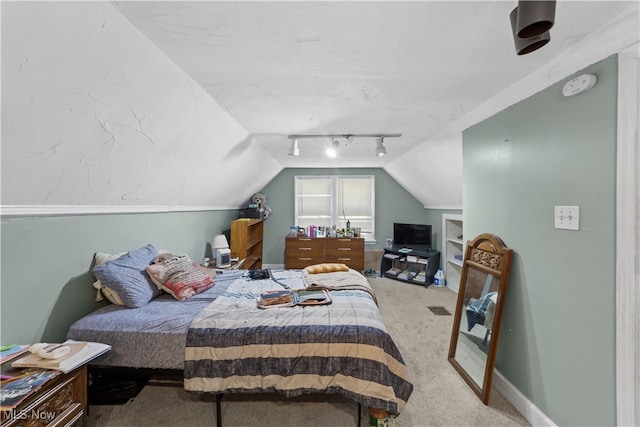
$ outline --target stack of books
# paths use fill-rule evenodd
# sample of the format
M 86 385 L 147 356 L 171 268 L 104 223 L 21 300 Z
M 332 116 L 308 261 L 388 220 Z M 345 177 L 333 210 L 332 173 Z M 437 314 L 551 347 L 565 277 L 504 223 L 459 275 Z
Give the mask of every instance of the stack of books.
M 393 267 L 395 268 L 390 268 L 390 269 L 386 271 L 386 273 L 392 275 L 397 276 L 400 272 L 401 270 L 398 268 Z
M 5 363 L 5 362 L 14 358 L 28 351 L 29 347 L 28 345 L 21 345 L 14 344 L 5 346 L 0 349 L 0 363 Z
M 426 281 L 426 273 L 423 269 L 423 271 L 420 271 L 413 279 L 413 280 L 421 283 L 425 283 Z
M 0 351 L 0 358 L 3 363 L 1 367 L 2 373 L 0 380 L 0 410 L 5 411 L 13 410 L 21 403 L 35 392 L 40 389 L 49 381 L 63 373 L 67 373 L 79 367 L 98 356 L 110 350 L 111 346 L 106 344 L 90 342 L 69 341 L 62 343 L 42 344 L 30 346 L 24 345 L 12 345 Z M 58 358 L 51 358 L 56 354 Z M 48 357 L 41 357 L 39 353 L 43 355 Z
M 408 280 L 413 279 L 411 278 L 415 275 L 409 270 L 404 270 L 404 271 L 398 274 L 397 276 L 399 279 Z
M 0 411 L 7 411 L 15 408 L 28 397 L 33 393 L 41 388 L 45 383 L 59 375 L 61 371 L 40 369 L 30 369 L 18 372 L 13 375 L 7 375 L 3 374 L 0 383 Z

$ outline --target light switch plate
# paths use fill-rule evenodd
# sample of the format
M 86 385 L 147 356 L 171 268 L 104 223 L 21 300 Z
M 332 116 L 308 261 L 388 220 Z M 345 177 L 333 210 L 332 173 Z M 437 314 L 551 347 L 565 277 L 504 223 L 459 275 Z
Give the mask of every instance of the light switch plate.
M 579 206 L 555 206 L 554 211 L 555 227 L 556 229 L 579 230 Z

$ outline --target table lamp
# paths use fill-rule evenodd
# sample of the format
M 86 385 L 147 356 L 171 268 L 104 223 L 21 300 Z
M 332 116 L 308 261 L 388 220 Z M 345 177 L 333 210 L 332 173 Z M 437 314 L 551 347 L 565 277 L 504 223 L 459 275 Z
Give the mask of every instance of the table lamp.
M 231 266 L 231 256 L 228 242 L 224 234 L 215 235 L 212 247 L 215 251 L 216 259 L 216 267 L 220 268 L 227 267 Z

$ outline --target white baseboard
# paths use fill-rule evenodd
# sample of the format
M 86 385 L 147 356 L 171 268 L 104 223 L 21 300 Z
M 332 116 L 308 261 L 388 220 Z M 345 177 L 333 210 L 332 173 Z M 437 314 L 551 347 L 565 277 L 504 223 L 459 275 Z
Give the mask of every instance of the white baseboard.
M 551 427 L 557 427 L 557 425 L 523 394 L 498 371 L 494 371 L 493 385 L 523 416 L 534 427 L 540 426 Z

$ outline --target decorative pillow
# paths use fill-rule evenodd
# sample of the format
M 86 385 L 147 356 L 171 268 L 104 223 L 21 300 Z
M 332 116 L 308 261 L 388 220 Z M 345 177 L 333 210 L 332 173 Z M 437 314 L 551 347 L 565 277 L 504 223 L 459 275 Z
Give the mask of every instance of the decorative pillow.
M 191 260 L 187 255 L 178 256 L 147 266 L 146 269 L 151 279 L 156 286 L 170 294 L 179 301 L 183 301 L 214 286 L 212 278 L 201 270 L 196 263 Z
M 323 264 L 318 264 L 305 267 L 305 271 L 310 274 L 323 273 L 335 272 L 344 271 L 349 271 L 349 267 L 347 265 L 339 263 L 321 263 Z
M 101 265 L 94 267 L 93 272 L 102 285 L 108 288 L 117 294 L 124 305 L 131 308 L 135 308 L 140 307 L 146 304 L 152 299 L 160 295 L 160 290 L 152 284 L 146 273 L 145 269 L 153 259 L 159 255 L 157 250 L 150 244 L 133 251 L 131 251 L 116 259 Z

